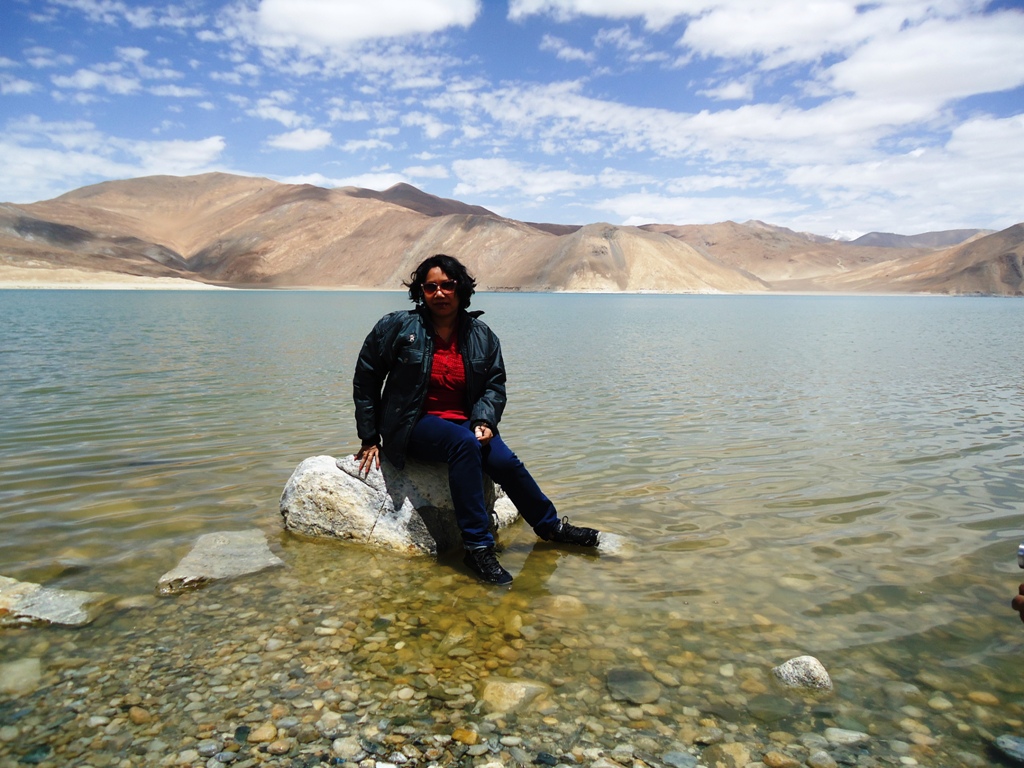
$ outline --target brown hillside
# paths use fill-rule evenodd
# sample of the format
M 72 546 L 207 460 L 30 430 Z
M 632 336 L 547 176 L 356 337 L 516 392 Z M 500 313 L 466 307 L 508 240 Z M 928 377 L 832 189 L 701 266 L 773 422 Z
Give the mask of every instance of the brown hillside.
M 974 294 L 1014 296 L 1024 296 L 1024 224 L 1018 224 L 999 232 L 971 240 L 963 245 L 910 259 L 879 264 L 832 281 L 833 287 L 845 290 L 912 293 L 923 292 L 961 295 Z
M 666 233 L 689 244 L 697 250 L 730 266 L 750 273 L 778 288 L 784 288 L 785 281 L 802 280 L 845 273 L 873 264 L 923 252 L 915 249 L 894 249 L 857 246 L 806 235 L 760 222 L 737 223 L 724 222 L 710 225 L 646 225 L 644 229 Z
M 214 173 L 188 177 L 156 176 L 94 185 L 31 205 L 0 204 L 0 281 L 33 270 L 72 270 L 76 275 L 178 277 L 221 285 L 397 288 L 423 257 L 439 252 L 457 254 L 475 271 L 482 288 L 560 291 L 762 292 L 767 290 L 981 292 L 1019 294 L 1020 232 L 1014 228 L 947 251 L 852 246 L 758 222 L 684 226 L 652 225 L 640 228 L 593 224 L 582 227 L 526 223 L 502 218 L 483 208 L 433 196 L 404 184 L 382 192 L 284 184 L 265 179 Z

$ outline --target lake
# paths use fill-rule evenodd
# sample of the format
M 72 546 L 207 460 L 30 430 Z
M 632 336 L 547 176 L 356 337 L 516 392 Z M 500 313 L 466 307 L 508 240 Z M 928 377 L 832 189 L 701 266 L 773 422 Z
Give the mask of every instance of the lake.
M 0 697 L 0 724 L 8 727 L 0 752 L 102 761 L 159 747 L 174 755 L 283 706 L 300 727 L 324 707 L 354 698 L 353 730 L 375 716 L 443 734 L 468 723 L 504 755 L 499 735 L 516 730 L 525 750 L 553 751 L 573 733 L 576 751 L 632 743 L 654 753 L 691 749 L 696 730 L 716 727 L 758 759 L 770 747 L 805 759 L 827 726 L 869 733 L 868 741 L 830 748 L 841 756 L 928 765 L 989 764 L 991 737 L 1024 731 L 1023 626 L 1008 605 L 1022 579 L 1014 554 L 1024 534 L 1024 301 L 990 298 L 480 294 L 472 302 L 502 339 L 510 392 L 501 432 L 565 516 L 624 537 L 622 552 L 597 556 L 550 549 L 520 525 L 507 537 L 502 562 L 517 579 L 508 592 L 474 583 L 456 558 L 408 558 L 284 534 L 277 502 L 292 469 L 307 456 L 356 451 L 350 377 L 362 339 L 380 315 L 409 305 L 399 292 L 5 290 L 0 299 L 0 574 L 57 587 L 145 598 L 204 532 L 259 528 L 288 567 L 128 610 L 110 610 L 89 628 L 0 630 L 0 659 L 40 658 L 44 679 L 36 693 Z M 488 676 L 526 677 L 552 687 L 536 707 L 502 719 L 439 703 L 427 693 L 432 682 L 471 699 Z M 835 694 L 814 700 L 776 690 L 770 668 L 802 653 L 817 656 L 834 677 Z M 88 717 L 124 718 L 117 702 L 136 689 L 161 714 L 156 732 L 92 735 Z M 615 667 L 642 667 L 663 687 L 655 704 L 612 701 L 603 675 Z M 58 729 L 44 713 L 71 701 Z M 305 681 L 310 688 L 289 698 L 283 692 Z M 295 741 L 289 759 L 313 749 Z

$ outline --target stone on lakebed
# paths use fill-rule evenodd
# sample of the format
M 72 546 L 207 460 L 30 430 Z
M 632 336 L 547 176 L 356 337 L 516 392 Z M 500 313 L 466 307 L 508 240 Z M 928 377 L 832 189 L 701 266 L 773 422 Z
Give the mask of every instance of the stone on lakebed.
M 323 536 L 354 541 L 399 552 L 437 555 L 461 546 L 462 541 L 449 490 L 446 464 L 409 460 L 403 470 L 399 470 L 382 457 L 380 469 L 373 468 L 367 475 L 360 475 L 358 462 L 351 455 L 338 459 L 324 455 L 308 458 L 299 464 L 288 481 L 281 498 L 280 507 L 286 529 L 311 536 Z M 485 499 L 496 532 L 506 528 L 518 519 L 518 512 L 507 497 L 497 493 L 491 479 L 484 477 Z
M 213 581 L 254 573 L 270 567 L 281 566 L 285 563 L 270 551 L 264 534 L 258 530 L 245 530 L 211 533 L 200 536 L 193 548 L 175 567 L 160 578 L 157 589 L 161 595 L 170 595 L 201 587 Z
M 0 626 L 25 626 L 50 624 L 70 626 L 81 626 L 92 622 L 103 605 L 112 598 L 104 593 L 48 588 L 39 584 L 18 581 L 12 578 L 0 576 Z

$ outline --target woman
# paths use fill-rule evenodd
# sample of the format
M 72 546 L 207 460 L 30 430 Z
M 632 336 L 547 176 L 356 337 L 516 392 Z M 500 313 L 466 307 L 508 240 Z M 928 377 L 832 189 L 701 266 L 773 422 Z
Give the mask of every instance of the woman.
M 423 261 L 405 284 L 416 309 L 388 314 L 371 329 L 359 355 L 353 381 L 357 428 L 362 447 L 356 455 L 361 473 L 380 466 L 381 451 L 398 468 L 404 467 L 406 457 L 448 463 L 450 491 L 466 551 L 465 564 L 484 582 L 505 585 L 513 578 L 498 562 L 483 491 L 483 472 L 501 486 L 520 513 L 542 539 L 558 543 L 595 547 L 598 543 L 598 530 L 573 526 L 564 518 L 560 521 L 553 503 L 544 495 L 520 460 L 503 442 L 497 429 L 506 401 L 505 374 L 498 338 L 478 317 L 483 312 L 467 312 L 476 283 L 463 265 L 452 256 L 438 254 Z

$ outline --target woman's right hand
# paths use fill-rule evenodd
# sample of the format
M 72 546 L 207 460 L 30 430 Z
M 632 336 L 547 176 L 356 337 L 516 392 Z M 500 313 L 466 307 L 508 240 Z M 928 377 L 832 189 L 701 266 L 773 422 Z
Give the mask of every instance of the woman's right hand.
M 354 458 L 360 462 L 358 472 L 368 476 L 369 472 L 372 468 L 380 469 L 380 446 L 376 444 L 362 446 Z

